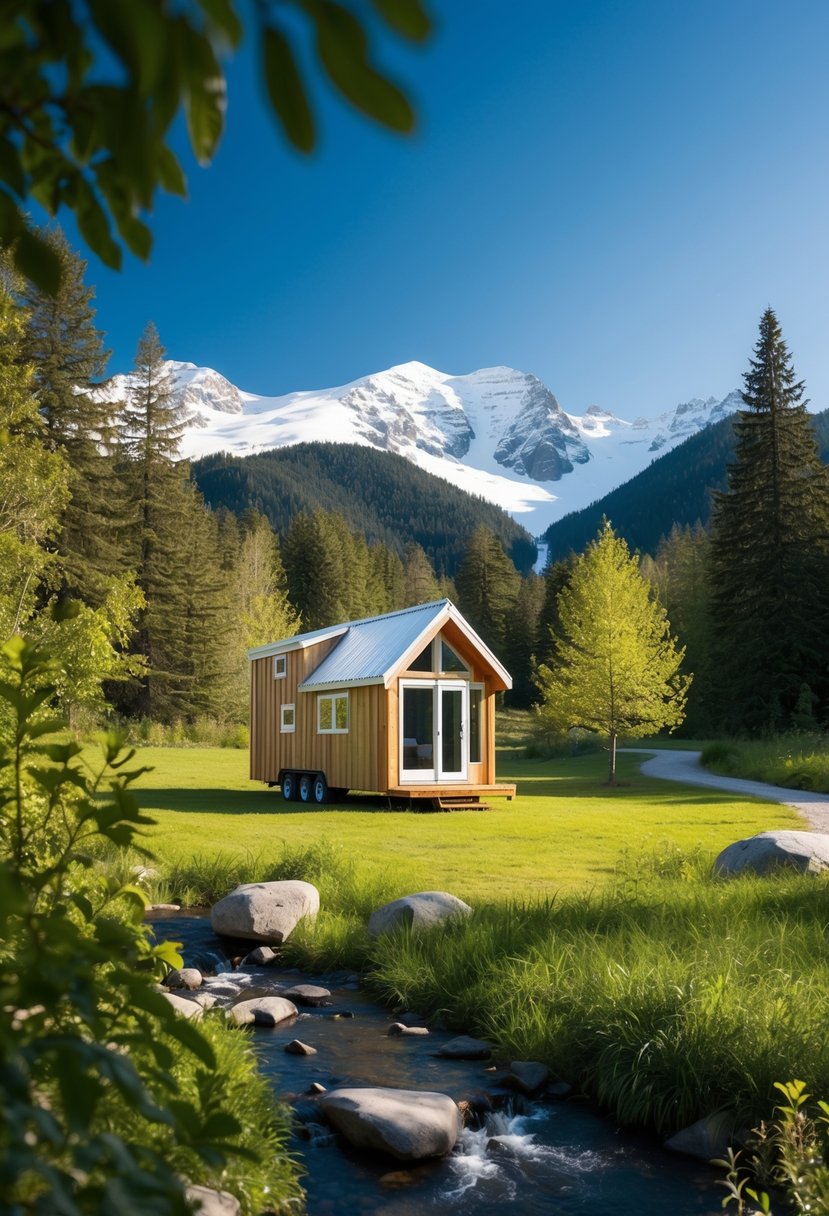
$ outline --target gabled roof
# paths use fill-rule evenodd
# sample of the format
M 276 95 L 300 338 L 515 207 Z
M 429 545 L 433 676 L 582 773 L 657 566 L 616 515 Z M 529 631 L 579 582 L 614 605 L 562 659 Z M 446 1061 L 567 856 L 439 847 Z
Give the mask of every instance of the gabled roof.
M 255 659 L 305 648 L 335 637 L 341 639 L 299 687 L 299 691 L 322 690 L 369 684 L 389 684 L 395 673 L 413 660 L 426 643 L 426 636 L 431 637 L 449 620 L 453 621 L 508 688 L 512 684 L 510 675 L 450 601 L 444 599 L 299 635 L 248 651 L 248 658 Z

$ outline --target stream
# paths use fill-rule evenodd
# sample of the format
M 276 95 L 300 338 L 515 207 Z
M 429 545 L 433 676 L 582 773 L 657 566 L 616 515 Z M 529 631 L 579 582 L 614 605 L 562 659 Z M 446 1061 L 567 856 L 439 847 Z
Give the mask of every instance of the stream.
M 308 1216 L 361 1213 L 367 1216 L 417 1216 L 446 1208 L 461 1216 L 502 1216 L 507 1204 L 524 1216 L 714 1216 L 721 1211 L 722 1192 L 712 1168 L 663 1150 L 656 1140 L 620 1129 L 579 1099 L 547 1102 L 515 1098 L 510 1107 L 487 1114 L 484 1128 L 464 1131 L 454 1153 L 445 1159 L 410 1164 L 349 1148 L 340 1137 L 316 1121 L 313 1102 L 305 1095 L 314 1081 L 330 1089 L 343 1084 L 441 1091 L 458 1100 L 486 1091 L 499 1091 L 492 1061 L 467 1061 L 439 1058 L 433 1053 L 455 1034 L 435 1029 L 428 1037 L 389 1037 L 386 1032 L 394 1016 L 371 1001 L 354 977 L 342 972 L 311 976 L 297 971 L 269 968 L 269 975 L 283 984 L 312 983 L 331 989 L 331 1005 L 307 1010 L 271 1029 L 257 1027 L 250 1036 L 261 1068 L 277 1095 L 293 1104 L 298 1117 L 292 1151 L 303 1163 Z M 208 919 L 190 914 L 154 914 L 151 923 L 157 937 L 183 942 L 184 963 L 208 974 L 231 971 L 224 942 L 213 934 Z M 318 1049 L 314 1056 L 294 1056 L 282 1050 L 295 1037 Z

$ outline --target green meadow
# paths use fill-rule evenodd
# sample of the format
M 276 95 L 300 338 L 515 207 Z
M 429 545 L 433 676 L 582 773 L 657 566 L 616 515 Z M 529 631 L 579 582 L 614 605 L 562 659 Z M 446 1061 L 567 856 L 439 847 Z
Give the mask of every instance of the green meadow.
M 757 800 L 734 800 L 726 794 L 641 777 L 638 756 L 622 755 L 619 762 L 620 787 L 612 790 L 603 784 L 606 764 L 603 752 L 567 759 L 527 760 L 518 757 L 516 748 L 503 754 L 498 778 L 518 783 L 515 801 L 493 800 L 492 810 L 436 814 L 389 809 L 384 798 L 353 793 L 343 803 L 322 809 L 283 801 L 279 792 L 247 780 L 247 753 L 233 749 L 148 747 L 140 749 L 139 760 L 152 768 L 136 787 L 143 808 L 157 821 L 146 833 L 146 844 L 166 864 L 223 858 L 256 868 L 288 851 L 324 843 L 344 860 L 351 860 L 393 895 L 421 889 L 446 889 L 475 904 L 544 899 L 563 891 L 589 890 L 605 886 L 631 857 L 666 850 L 715 853 L 739 837 L 800 822 L 791 809 Z

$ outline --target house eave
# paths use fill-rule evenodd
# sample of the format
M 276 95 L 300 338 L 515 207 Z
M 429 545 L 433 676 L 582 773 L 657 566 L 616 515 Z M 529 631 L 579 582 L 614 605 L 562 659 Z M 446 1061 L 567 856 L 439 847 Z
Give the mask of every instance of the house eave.
M 312 692 L 346 691 L 352 688 L 384 684 L 384 677 L 366 677 L 349 680 L 322 682 L 316 683 L 312 681 L 304 682 L 297 687 L 299 692 Z

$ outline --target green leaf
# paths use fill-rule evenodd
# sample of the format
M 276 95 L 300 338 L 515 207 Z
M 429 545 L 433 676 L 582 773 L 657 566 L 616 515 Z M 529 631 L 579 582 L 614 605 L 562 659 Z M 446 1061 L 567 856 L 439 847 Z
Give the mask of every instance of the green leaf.
M 186 179 L 180 164 L 177 158 L 166 144 L 162 143 L 158 146 L 158 178 L 161 185 L 167 192 L 182 197 L 186 197 L 187 191 Z
M 63 275 L 63 266 L 60 258 L 47 242 L 29 230 L 24 229 L 16 239 L 13 249 L 13 261 L 18 271 L 47 295 L 56 296 L 60 288 Z M 2 226 L 2 215 L 0 215 L 0 238 L 6 236 Z
M 0 177 L 21 197 L 25 191 L 25 176 L 22 166 L 19 152 L 12 142 L 4 136 L 0 136 Z
M 242 39 L 243 27 L 230 0 L 200 0 L 200 5 L 212 23 L 227 36 L 232 47 L 237 46 Z
M 307 153 L 313 150 L 315 142 L 314 122 L 307 96 L 290 43 L 282 32 L 273 27 L 268 27 L 263 31 L 262 46 L 263 67 L 268 95 L 272 106 L 290 142 L 300 151 Z
M 223 130 L 226 105 L 226 92 L 224 78 L 212 47 L 207 39 L 180 22 L 178 27 L 181 53 L 186 75 L 186 96 L 185 100 L 189 135 L 193 151 L 201 164 L 208 164 L 214 154 Z
M 431 20 L 420 0 L 373 0 L 374 6 L 389 26 L 412 41 L 424 41 L 432 30 Z
M 115 3 L 111 0 L 87 0 L 93 21 L 101 35 L 135 78 L 142 96 L 146 96 L 157 82 L 162 64 L 165 35 L 165 23 L 158 6 L 145 0 L 129 0 L 125 3 Z
M 368 45 L 365 33 L 360 23 L 351 12 L 333 0 L 317 0 L 311 11 L 317 22 L 317 45 L 319 56 L 328 75 L 343 96 L 364 113 L 392 129 L 404 132 L 412 131 L 414 125 L 414 113 L 404 94 L 391 82 L 375 70 L 368 62 Z
M 122 251 L 112 237 L 108 217 L 88 183 L 81 177 L 78 182 L 78 192 L 75 210 L 80 231 L 88 245 L 101 259 L 108 266 L 113 269 L 121 269 Z

